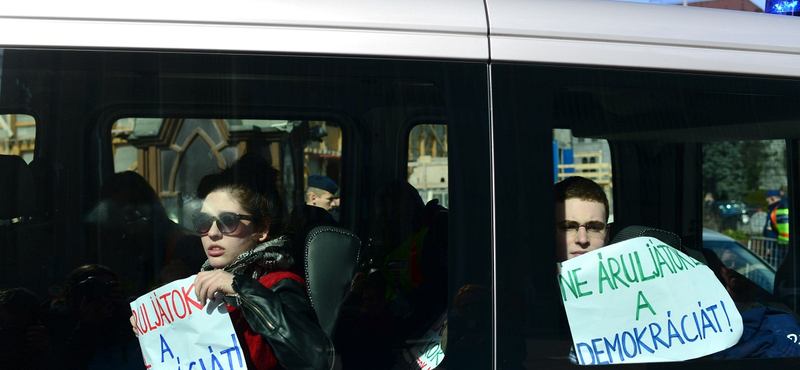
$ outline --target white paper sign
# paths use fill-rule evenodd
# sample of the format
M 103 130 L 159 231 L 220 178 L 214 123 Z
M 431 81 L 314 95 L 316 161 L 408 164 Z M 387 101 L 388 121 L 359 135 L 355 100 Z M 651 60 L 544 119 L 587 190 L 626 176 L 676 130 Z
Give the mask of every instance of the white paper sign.
M 639 237 L 605 247 L 563 262 L 558 279 L 572 335 L 578 362 L 584 365 L 676 361 L 696 358 L 723 350 L 737 343 L 743 332 L 742 319 L 728 293 L 711 270 L 701 263 L 655 238 Z
M 394 370 L 431 370 L 437 367 L 444 359 L 445 355 L 441 345 L 442 339 L 446 325 L 447 317 L 447 313 L 443 313 L 415 344 L 410 348 L 403 350 L 402 357 L 400 364 L 394 365 Z
M 132 314 L 139 332 L 139 339 L 146 367 L 151 370 L 199 369 L 233 370 L 247 370 L 243 351 L 224 303 L 220 295 L 203 307 L 198 301 L 194 292 L 195 275 L 185 279 L 174 281 L 143 296 L 131 303 Z

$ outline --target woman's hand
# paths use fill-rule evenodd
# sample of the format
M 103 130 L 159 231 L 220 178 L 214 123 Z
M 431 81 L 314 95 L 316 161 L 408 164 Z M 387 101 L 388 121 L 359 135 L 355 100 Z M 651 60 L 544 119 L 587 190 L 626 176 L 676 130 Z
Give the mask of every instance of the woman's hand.
M 140 336 L 139 335 L 138 329 L 136 324 L 134 316 L 130 316 L 130 322 L 132 326 L 132 329 L 136 337 Z
M 205 305 L 207 299 L 213 301 L 215 292 L 220 292 L 226 295 L 235 293 L 232 286 L 234 275 L 231 274 L 222 270 L 216 270 L 212 271 L 205 271 L 199 272 L 194 282 L 196 295 L 198 300 L 201 304 Z

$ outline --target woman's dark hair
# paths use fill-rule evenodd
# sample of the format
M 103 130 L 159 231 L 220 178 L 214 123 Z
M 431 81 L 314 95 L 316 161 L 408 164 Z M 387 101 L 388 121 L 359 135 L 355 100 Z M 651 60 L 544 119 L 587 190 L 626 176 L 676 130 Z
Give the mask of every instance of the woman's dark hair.
M 213 191 L 225 191 L 235 198 L 245 210 L 251 213 L 254 223 L 258 225 L 268 224 L 270 228 L 270 240 L 283 234 L 286 220 L 286 208 L 281 191 L 279 171 L 274 168 L 262 157 L 252 154 L 245 154 L 230 166 L 215 174 L 208 175 L 202 178 L 197 189 L 197 198 L 204 199 Z

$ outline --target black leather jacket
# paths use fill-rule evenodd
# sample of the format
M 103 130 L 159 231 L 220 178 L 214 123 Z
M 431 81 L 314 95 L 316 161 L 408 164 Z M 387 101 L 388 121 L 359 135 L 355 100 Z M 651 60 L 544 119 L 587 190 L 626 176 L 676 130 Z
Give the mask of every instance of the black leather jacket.
M 288 370 L 304 369 L 329 370 L 329 359 L 332 363 L 333 348 L 330 341 L 318 324 L 316 315 L 302 286 L 292 279 L 282 279 L 269 289 L 256 280 L 243 275 L 236 275 L 233 281 L 233 288 L 237 295 L 227 296 L 224 300 L 229 304 L 242 310 L 249 325 L 268 342 L 282 367 Z

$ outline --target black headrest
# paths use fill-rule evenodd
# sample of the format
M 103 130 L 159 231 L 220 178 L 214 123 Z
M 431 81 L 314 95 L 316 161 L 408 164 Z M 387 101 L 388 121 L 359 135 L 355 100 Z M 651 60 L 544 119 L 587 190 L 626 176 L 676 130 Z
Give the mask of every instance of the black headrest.
M 683 250 L 681 239 L 677 234 L 659 229 L 645 226 L 635 225 L 625 227 L 625 228 L 618 232 L 612 241 L 612 244 L 638 237 L 647 236 L 656 238 L 670 246 L 678 250 Z
M 304 262 L 306 283 L 310 300 L 319 320 L 320 325 L 330 338 L 334 332 L 339 313 L 339 306 L 349 289 L 351 282 L 357 271 L 360 255 L 361 241 L 356 235 L 343 228 L 331 226 L 317 226 L 310 231 L 306 237 Z
M 684 247 L 680 238 L 677 234 L 656 228 L 638 225 L 632 225 L 626 227 L 618 232 L 610 244 L 612 244 L 638 237 L 653 237 L 678 250 L 692 257 L 701 262 L 706 263 L 704 256 L 698 251 Z
M 0 185 L 0 220 L 7 220 L 19 217 L 33 216 L 35 211 L 35 191 L 33 177 L 26 163 L 21 157 L 12 155 L 0 155 Z

